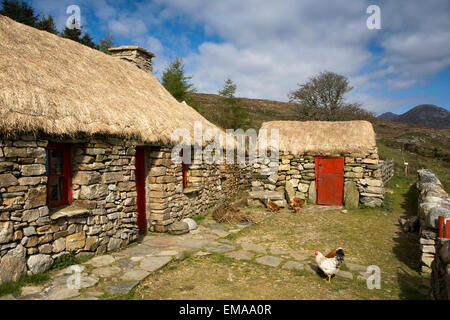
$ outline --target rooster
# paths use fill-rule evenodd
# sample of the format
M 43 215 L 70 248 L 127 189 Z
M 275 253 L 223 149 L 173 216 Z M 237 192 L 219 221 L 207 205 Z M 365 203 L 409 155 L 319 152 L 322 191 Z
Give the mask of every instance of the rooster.
M 315 250 L 315 260 L 318 266 L 325 274 L 328 278 L 328 283 L 331 283 L 331 278 L 338 270 L 343 262 L 344 258 L 344 252 L 342 248 L 338 248 L 328 253 L 325 257 L 319 250 Z
M 301 199 L 300 199 L 293 197 L 290 202 L 290 208 L 296 212 L 296 214 L 299 210 L 300 212 L 301 206 L 305 204 L 305 200 Z
M 280 207 L 273 202 L 273 201 L 269 199 L 267 203 L 267 207 L 273 212 L 278 212 L 280 209 Z

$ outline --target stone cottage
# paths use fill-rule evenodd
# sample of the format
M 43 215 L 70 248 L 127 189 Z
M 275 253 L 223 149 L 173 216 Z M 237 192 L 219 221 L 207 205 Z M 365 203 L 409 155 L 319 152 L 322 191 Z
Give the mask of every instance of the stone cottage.
M 149 230 L 164 232 L 174 222 L 217 205 L 223 198 L 235 194 L 246 182 L 245 172 L 232 165 L 175 164 L 170 160 L 173 142 L 171 136 L 175 129 L 182 128 L 193 134 L 195 122 L 201 122 L 203 130 L 218 129 L 188 105 L 176 101 L 151 73 L 151 58 L 155 56 L 138 47 L 120 47 L 110 56 L 67 39 L 20 24 L 4 16 L 0 16 L 0 250 L 0 282 L 17 280 L 25 272 L 36 274 L 50 268 L 55 258 L 65 253 L 91 252 L 99 254 L 124 247 L 137 239 L 139 233 Z
M 344 205 L 348 208 L 357 208 L 360 204 L 371 207 L 382 205 L 384 191 L 375 138 L 375 133 L 370 122 L 361 121 L 328 122 L 324 121 L 274 121 L 264 123 L 260 129 L 277 129 L 279 133 L 279 162 L 256 166 L 252 181 L 252 192 L 250 192 L 250 202 L 257 205 L 261 199 L 273 199 L 279 206 L 286 206 L 286 202 L 292 198 L 307 199 L 309 203 L 314 203 L 324 205 Z M 270 174 L 263 174 L 271 167 L 276 167 L 277 171 Z M 264 147 L 270 150 L 277 149 L 268 143 Z

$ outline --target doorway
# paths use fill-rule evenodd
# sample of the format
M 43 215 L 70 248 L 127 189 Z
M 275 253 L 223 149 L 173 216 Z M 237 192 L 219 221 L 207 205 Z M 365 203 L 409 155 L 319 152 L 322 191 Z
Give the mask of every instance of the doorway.
M 145 147 L 137 147 L 135 157 L 135 175 L 137 198 L 137 214 L 138 212 L 137 224 L 139 229 L 139 233 L 142 234 L 147 233 L 146 205 L 146 193 L 145 189 L 146 181 L 146 172 L 145 151 Z
M 344 166 L 344 157 L 316 157 L 315 160 L 316 185 L 317 193 L 317 204 L 324 205 L 343 205 Z

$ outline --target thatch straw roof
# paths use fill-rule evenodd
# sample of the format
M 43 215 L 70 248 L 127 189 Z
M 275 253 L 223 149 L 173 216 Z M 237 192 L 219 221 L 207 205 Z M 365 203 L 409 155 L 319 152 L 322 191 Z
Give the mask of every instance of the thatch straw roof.
M 0 15 L 0 133 L 5 134 L 28 133 L 41 133 L 55 135 L 102 134 L 135 138 L 145 142 L 170 144 L 170 139 L 173 131 L 178 128 L 187 128 L 193 137 L 194 120 L 201 121 L 204 130 L 216 127 L 188 105 L 180 103 L 170 95 L 154 76 L 139 69 L 130 63 L 108 55 L 75 42 L 19 23 Z
M 279 150 L 288 152 L 297 155 L 308 154 L 321 156 L 353 154 L 366 154 L 376 146 L 375 133 L 371 123 L 367 121 L 340 121 L 336 122 L 320 121 L 273 121 L 263 123 L 261 129 L 267 129 L 268 142 L 267 147 L 271 147 L 270 140 L 270 129 L 279 129 Z M 262 136 L 260 130 L 260 138 Z

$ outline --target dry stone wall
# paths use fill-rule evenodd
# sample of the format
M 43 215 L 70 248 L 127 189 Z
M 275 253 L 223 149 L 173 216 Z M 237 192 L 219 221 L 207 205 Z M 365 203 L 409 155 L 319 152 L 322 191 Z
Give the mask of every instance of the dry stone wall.
M 450 239 L 439 239 L 437 241 L 435 258 L 431 265 L 432 271 L 430 281 L 431 287 L 429 295 L 429 298 L 435 300 L 450 300 Z
M 279 162 L 272 162 L 265 165 L 255 164 L 252 178 L 249 205 L 259 205 L 261 200 L 269 198 L 282 207 L 286 206 L 286 201 L 293 197 L 301 199 L 306 199 L 311 203 L 316 203 L 316 190 L 315 159 L 314 155 L 294 155 L 287 152 L 280 152 L 280 157 Z M 370 207 L 380 206 L 382 204 L 384 191 L 381 178 L 377 149 L 375 148 L 369 154 L 359 155 L 329 155 L 332 156 L 344 156 L 344 204 L 349 208 L 356 208 L 360 204 Z M 264 175 L 264 171 L 268 170 L 272 167 L 278 167 L 278 172 L 270 175 Z
M 418 170 L 418 177 L 416 185 L 418 192 L 418 215 L 420 227 L 419 233 L 420 237 L 421 261 L 421 271 L 424 273 L 430 273 L 432 270 L 432 263 L 435 258 L 437 241 L 438 239 L 438 217 L 443 215 L 446 219 L 450 219 L 450 200 L 440 181 L 433 171 L 427 169 Z
M 215 207 L 227 198 L 235 196 L 242 190 L 248 189 L 251 171 L 248 166 L 197 163 L 187 164 L 187 186 L 183 187 L 182 165 L 173 163 L 171 159 L 171 148 L 161 147 L 148 151 L 148 161 L 150 168 L 147 185 L 148 203 L 149 221 L 150 231 L 165 232 L 171 224 L 182 219 L 194 216 Z
M 47 206 L 46 148 L 48 139 L 36 139 L 30 136 L 24 136 L 16 140 L 0 140 L 0 282 L 14 281 L 27 271 L 34 274 L 47 270 L 58 256 L 70 252 L 77 254 L 83 252 L 102 253 L 116 250 L 137 239 L 136 212 L 136 194 L 134 178 L 134 165 L 135 143 L 118 139 L 99 139 L 60 141 L 71 144 L 73 205 L 57 210 Z

